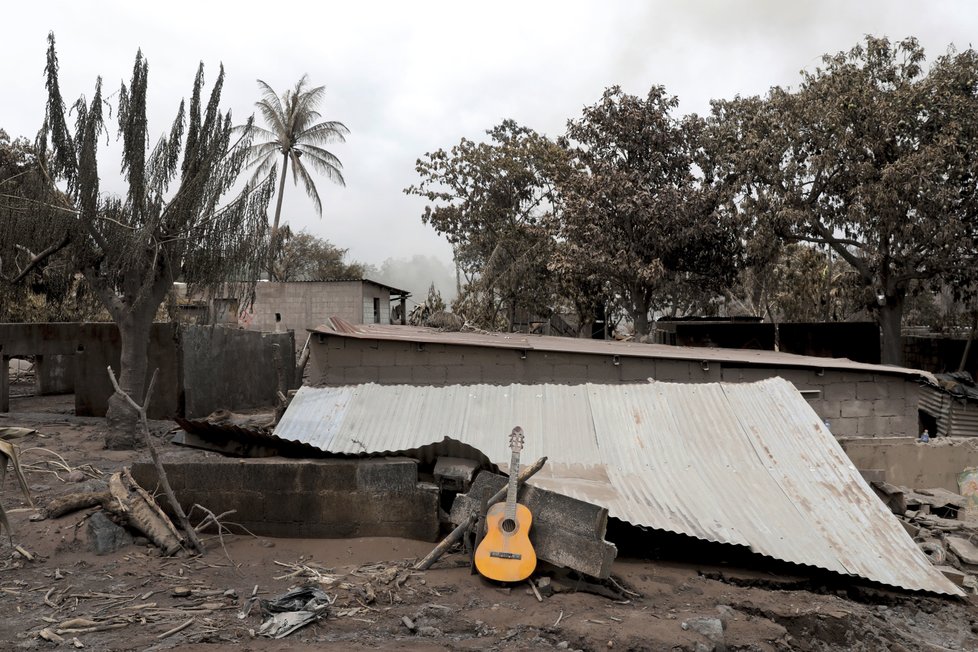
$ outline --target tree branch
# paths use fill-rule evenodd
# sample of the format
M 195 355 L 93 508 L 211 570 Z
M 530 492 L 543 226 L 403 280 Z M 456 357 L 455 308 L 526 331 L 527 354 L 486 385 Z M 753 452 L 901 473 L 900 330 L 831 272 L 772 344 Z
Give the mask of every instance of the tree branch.
M 70 233 L 66 233 L 63 237 L 61 241 L 53 244 L 33 257 L 28 263 L 16 276 L 9 280 L 10 284 L 15 284 L 21 281 L 29 273 L 47 259 L 67 246 L 70 241 Z
M 137 404 L 131 397 L 120 388 L 111 366 L 107 367 L 110 380 L 116 393 L 124 398 L 129 405 L 138 413 L 141 429 L 154 464 L 160 481 L 171 507 L 176 515 L 191 545 L 198 554 L 204 554 L 206 551 L 196 532 L 175 496 L 149 431 L 147 420 L 146 407 L 151 397 L 157 379 L 158 369 L 155 369 L 148 385 L 142 405 Z

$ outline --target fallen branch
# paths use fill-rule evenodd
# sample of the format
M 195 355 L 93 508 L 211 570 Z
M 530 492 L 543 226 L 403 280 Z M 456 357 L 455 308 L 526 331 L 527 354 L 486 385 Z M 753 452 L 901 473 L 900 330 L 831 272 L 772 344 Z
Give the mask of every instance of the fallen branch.
M 154 370 L 142 405 L 137 404 L 131 397 L 120 388 L 110 365 L 107 369 L 110 380 L 116 392 L 125 399 L 130 406 L 137 411 L 141 429 L 162 486 L 171 507 L 176 515 L 185 534 L 193 549 L 199 554 L 204 554 L 206 551 L 197 534 L 175 496 L 149 431 L 147 420 L 146 406 L 151 396 L 157 377 L 158 369 Z
M 61 496 L 53 498 L 48 504 L 45 510 L 48 518 L 56 518 L 69 513 L 82 509 L 98 505 L 102 505 L 110 501 L 111 495 L 107 490 L 102 492 L 80 493 L 71 493 Z
M 183 630 L 190 626 L 194 621 L 196 617 L 192 617 L 180 625 L 179 625 L 161 634 L 156 637 L 158 640 L 166 638 Z

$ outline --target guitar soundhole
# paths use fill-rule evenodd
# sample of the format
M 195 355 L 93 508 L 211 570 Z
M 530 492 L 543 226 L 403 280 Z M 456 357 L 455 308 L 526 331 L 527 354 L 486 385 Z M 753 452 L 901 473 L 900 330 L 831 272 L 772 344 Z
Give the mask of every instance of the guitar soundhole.
M 517 524 L 515 520 L 506 518 L 500 522 L 500 526 L 503 531 L 508 534 L 515 532 L 517 528 Z

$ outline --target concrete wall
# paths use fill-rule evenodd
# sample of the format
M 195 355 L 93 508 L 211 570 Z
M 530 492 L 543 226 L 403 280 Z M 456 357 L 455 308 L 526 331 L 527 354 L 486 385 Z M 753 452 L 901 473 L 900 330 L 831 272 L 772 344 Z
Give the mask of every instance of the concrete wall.
M 286 389 L 294 388 L 295 344 L 293 332 L 265 333 L 222 327 L 207 327 L 188 325 L 181 328 L 182 384 L 183 414 L 186 418 L 202 418 L 219 409 L 244 409 L 274 405 L 278 383 L 277 369 L 282 369 Z M 274 347 L 275 343 L 279 344 L 277 361 Z
M 196 503 L 216 513 L 237 510 L 230 520 L 259 535 L 281 537 L 337 538 L 371 536 L 402 537 L 434 541 L 439 533 L 438 508 L 438 488 L 434 485 L 418 483 L 417 461 L 405 458 L 296 460 L 277 458 L 273 459 L 221 459 L 198 463 L 165 463 L 167 477 L 186 512 Z M 153 464 L 141 463 L 132 465 L 132 475 L 140 485 L 151 492 L 157 487 L 157 474 Z
M 79 329 L 76 339 L 75 412 L 79 416 L 104 416 L 113 390 L 106 368 L 111 365 L 118 377 L 121 354 L 119 332 L 115 324 L 75 324 Z M 180 363 L 178 347 L 178 325 L 171 323 L 156 323 L 151 329 L 146 382 L 150 379 L 154 369 L 159 368 L 157 382 L 147 410 L 148 417 L 155 419 L 166 418 L 180 414 Z M 133 397 L 138 403 L 143 397 Z
M 764 367 L 745 364 L 693 361 L 629 357 L 592 354 L 532 351 L 485 347 L 352 338 L 323 334 L 312 339 L 309 382 L 313 385 L 341 385 L 371 382 L 387 384 L 411 383 L 436 385 L 485 383 L 494 384 L 523 383 L 603 383 L 644 382 L 647 378 L 675 382 L 751 382 L 775 376 L 786 378 L 803 392 L 819 416 L 830 422 L 830 430 L 838 436 L 878 437 L 891 435 L 916 436 L 918 424 L 917 406 L 918 384 L 901 376 L 825 369 Z
M 291 283 L 261 282 L 256 285 L 256 299 L 251 311 L 242 317 L 239 324 L 249 329 L 269 332 L 291 330 L 302 332 L 324 323 L 332 316 L 339 316 L 351 323 L 358 324 L 363 322 L 363 283 L 359 281 L 332 282 L 299 282 Z M 281 318 L 277 322 L 276 314 Z M 387 301 L 389 310 L 389 295 Z
M 219 408 L 242 409 L 274 405 L 278 382 L 272 344 L 277 343 L 288 389 L 293 386 L 295 350 L 293 333 L 265 334 L 224 327 L 179 326 L 172 323 L 159 323 L 152 326 L 147 381 L 156 367 L 160 371 L 148 411 L 149 418 L 168 418 L 174 416 L 202 417 Z M 119 371 L 120 343 L 118 328 L 112 323 L 66 323 L 62 324 L 0 324 L 0 364 L 6 365 L 10 356 L 34 355 L 38 393 L 75 393 L 75 414 L 82 416 L 104 416 L 112 389 L 105 367 Z M 0 412 L 9 411 L 7 373 L 0 375 Z
M 882 470 L 887 482 L 912 488 L 923 489 L 940 487 L 958 494 L 957 476 L 966 468 L 978 466 L 978 441 L 970 438 L 938 439 L 925 444 L 902 438 L 885 438 L 881 439 L 843 439 L 839 442 L 857 468 L 864 470 Z

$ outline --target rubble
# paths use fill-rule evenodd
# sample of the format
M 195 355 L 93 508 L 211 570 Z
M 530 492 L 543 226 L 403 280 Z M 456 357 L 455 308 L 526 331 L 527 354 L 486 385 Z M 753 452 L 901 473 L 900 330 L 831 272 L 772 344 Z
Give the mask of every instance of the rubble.
M 978 540 L 978 521 L 969 518 L 968 498 L 941 488 L 912 489 L 875 480 L 871 485 L 879 497 L 897 517 L 909 535 L 937 568 L 949 579 L 973 594 L 978 595 L 978 547 L 973 542 Z

